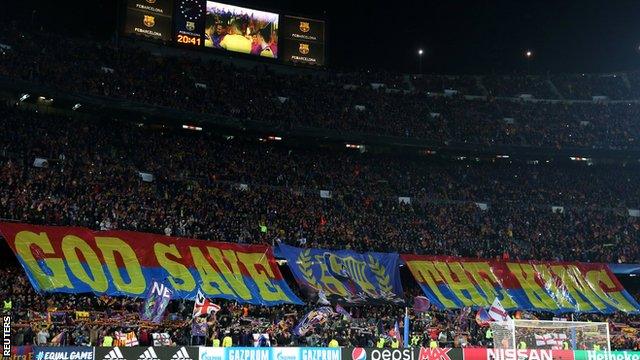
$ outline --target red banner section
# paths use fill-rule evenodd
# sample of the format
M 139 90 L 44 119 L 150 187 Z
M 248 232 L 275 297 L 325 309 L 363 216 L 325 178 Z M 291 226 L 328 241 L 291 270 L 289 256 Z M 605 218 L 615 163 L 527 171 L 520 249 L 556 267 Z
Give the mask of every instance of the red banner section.
M 242 245 L 163 236 L 152 234 L 122 231 L 92 231 L 87 228 L 38 226 L 14 223 L 0 223 L 0 232 L 16 255 L 36 290 L 73 293 L 91 292 L 101 294 L 142 297 L 154 281 L 162 282 L 174 290 L 174 298 L 194 299 L 199 288 L 209 297 L 224 298 L 253 304 L 272 305 L 287 303 L 301 303 L 288 286 L 280 273 L 270 247 L 261 245 Z
M 474 259 L 409 255 L 401 255 L 402 258 L 432 304 L 442 309 L 469 307 L 488 307 L 497 297 L 506 309 L 537 310 L 559 313 L 566 312 L 595 312 L 610 313 L 618 311 L 637 313 L 640 309 L 638 303 L 627 292 L 605 264 L 542 262 L 505 262 Z

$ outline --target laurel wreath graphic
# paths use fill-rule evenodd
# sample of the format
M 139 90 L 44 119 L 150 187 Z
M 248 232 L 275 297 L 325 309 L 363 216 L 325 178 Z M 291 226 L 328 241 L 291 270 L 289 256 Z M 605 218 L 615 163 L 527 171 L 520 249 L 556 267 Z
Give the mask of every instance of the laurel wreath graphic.
M 386 273 L 386 269 L 380 264 L 376 258 L 371 255 L 368 256 L 369 262 L 369 266 L 377 281 L 380 288 L 383 293 L 393 293 L 393 289 L 390 283 L 390 279 L 388 274 Z
M 313 262 L 312 262 L 310 250 L 307 249 L 300 252 L 300 253 L 296 261 L 301 272 L 306 282 L 312 287 L 317 290 L 320 289 L 320 286 L 314 277 L 312 268 Z

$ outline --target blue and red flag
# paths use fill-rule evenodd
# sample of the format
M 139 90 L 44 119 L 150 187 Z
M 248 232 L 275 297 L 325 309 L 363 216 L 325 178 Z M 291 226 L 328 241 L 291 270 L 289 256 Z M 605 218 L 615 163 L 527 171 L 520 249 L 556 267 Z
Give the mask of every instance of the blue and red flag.
M 492 320 L 488 313 L 487 312 L 484 308 L 480 308 L 477 312 L 475 317 L 476 321 L 479 326 L 484 327 L 489 326 Z

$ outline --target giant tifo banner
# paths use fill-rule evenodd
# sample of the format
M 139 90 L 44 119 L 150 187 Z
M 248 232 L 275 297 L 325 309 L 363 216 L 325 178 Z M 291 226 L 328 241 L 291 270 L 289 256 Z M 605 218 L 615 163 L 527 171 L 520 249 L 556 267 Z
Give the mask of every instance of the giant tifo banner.
M 269 305 L 288 303 L 301 303 L 288 286 L 278 268 L 270 247 L 259 245 L 246 246 L 235 244 L 204 241 L 125 231 L 93 231 L 79 227 L 56 227 L 0 222 L 0 234 L 4 237 L 22 265 L 32 285 L 37 291 L 75 293 L 91 292 L 100 294 L 144 297 L 154 281 L 160 281 L 173 290 L 172 298 L 194 299 L 199 287 L 207 297 L 230 299 L 246 303 Z
M 590 312 L 611 313 L 617 311 L 638 313 L 640 308 L 637 302 L 623 287 L 605 264 L 541 262 L 506 262 L 472 259 L 409 255 L 402 255 L 402 258 L 432 304 L 442 309 L 449 309 L 465 307 L 488 307 L 497 296 L 506 309 L 537 310 L 557 313 L 568 312 Z
M 318 249 L 303 249 L 285 245 L 280 245 L 277 250 L 278 254 L 285 258 L 298 284 L 304 289 L 317 293 L 322 293 L 330 299 L 352 303 L 359 303 L 375 301 L 386 302 L 402 302 L 403 293 L 399 273 L 399 255 L 395 253 L 358 253 L 346 250 L 334 251 Z

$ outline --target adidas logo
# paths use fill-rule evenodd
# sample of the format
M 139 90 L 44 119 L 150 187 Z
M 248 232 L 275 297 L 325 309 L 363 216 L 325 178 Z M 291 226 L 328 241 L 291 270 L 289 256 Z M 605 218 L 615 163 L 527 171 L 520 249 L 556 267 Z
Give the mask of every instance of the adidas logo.
M 170 358 L 173 360 L 192 360 L 192 359 L 189 355 L 185 347 L 184 346 L 177 350 L 179 351 Z
M 118 347 L 114 347 L 107 355 L 105 355 L 103 359 L 114 360 L 126 360 L 123 356 L 122 352 L 121 351 Z
M 155 351 L 153 347 L 150 347 L 142 353 L 138 358 L 138 359 L 145 360 L 160 360 Z

